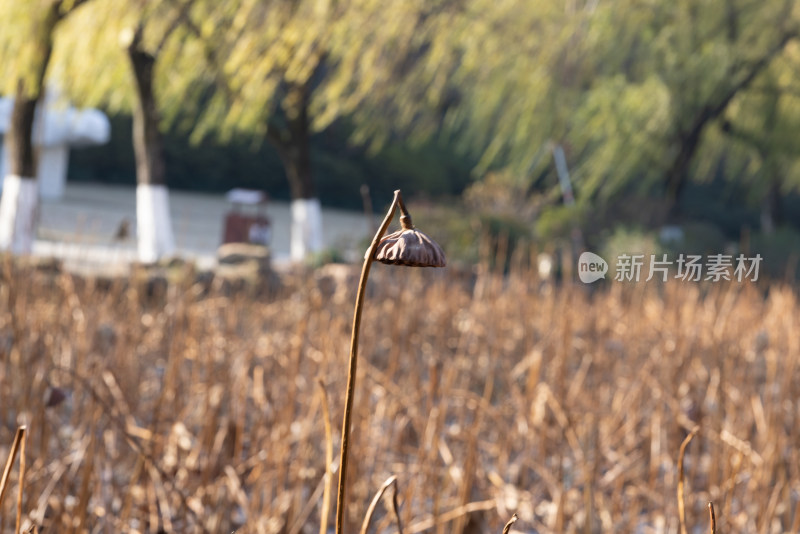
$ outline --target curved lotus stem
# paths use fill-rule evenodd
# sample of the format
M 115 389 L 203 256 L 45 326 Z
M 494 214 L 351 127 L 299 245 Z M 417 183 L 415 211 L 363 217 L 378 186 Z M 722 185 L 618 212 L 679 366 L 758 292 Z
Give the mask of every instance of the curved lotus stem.
M 400 190 L 395 190 L 393 200 L 383 221 L 366 252 L 358 287 L 355 306 L 350 352 L 347 384 L 341 442 L 338 491 L 337 495 L 336 534 L 343 534 L 347 468 L 350 432 L 357 368 L 358 341 L 366 286 L 372 263 L 375 259 L 386 263 L 416 266 L 444 266 L 446 262 L 444 254 L 438 245 L 413 227 L 410 216 L 403 203 Z M 401 224 L 404 229 L 381 240 L 399 206 L 401 213 Z M 403 237 L 403 244 L 398 244 L 401 233 L 410 232 L 413 237 L 417 234 L 425 237 L 422 242 L 414 242 L 412 238 Z M 386 252 L 393 247 L 395 252 Z

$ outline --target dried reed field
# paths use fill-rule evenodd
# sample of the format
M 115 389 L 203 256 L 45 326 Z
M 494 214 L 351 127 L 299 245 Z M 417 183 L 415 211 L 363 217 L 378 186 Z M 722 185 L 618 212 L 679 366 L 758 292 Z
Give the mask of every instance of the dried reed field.
M 688 532 L 708 532 L 707 502 L 714 501 L 719 532 L 775 533 L 800 531 L 800 306 L 792 287 L 685 283 L 618 285 L 588 293 L 585 287 L 554 287 L 537 281 L 534 271 L 517 265 L 505 278 L 485 271 L 475 279 L 453 270 L 401 269 L 378 265 L 370 278 L 363 318 L 346 511 L 347 532 L 357 532 L 373 496 L 390 476 L 395 475 L 374 515 L 369 532 L 397 532 L 397 521 L 390 505 L 394 495 L 404 533 L 499 533 L 514 512 L 519 517 L 510 532 L 678 532 L 678 456 L 681 444 L 697 424 L 699 432 L 684 450 L 686 519 Z M 138 275 L 116 280 L 86 279 L 4 261 L 0 281 L 0 461 L 9 456 L 17 425 L 28 425 L 20 528 L 26 532 L 104 532 L 314 533 L 332 531 L 333 518 L 320 530 L 322 502 L 330 499 L 331 460 L 339 441 L 357 271 L 338 281 L 317 271 L 286 278 L 281 289 L 229 288 L 197 279 L 190 269 L 170 274 L 168 284 L 153 284 Z M 19 461 L 11 471 L 0 522 L 0 532 L 14 532 L 19 482 Z

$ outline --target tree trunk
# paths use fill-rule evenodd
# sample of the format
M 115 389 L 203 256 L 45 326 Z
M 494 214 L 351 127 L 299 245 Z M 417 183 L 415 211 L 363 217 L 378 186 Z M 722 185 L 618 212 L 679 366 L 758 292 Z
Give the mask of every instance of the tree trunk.
M 781 181 L 778 176 L 775 169 L 770 169 L 773 173 L 771 177 L 768 189 L 762 203 L 761 224 L 763 233 L 770 235 L 784 223 L 784 217 L 781 193 Z
M 700 135 L 707 121 L 704 120 L 687 134 L 683 134 L 679 136 L 679 146 L 678 153 L 667 171 L 665 180 L 666 190 L 666 200 L 668 204 L 668 218 L 673 219 L 677 217 L 679 208 L 679 202 L 686 185 L 691 164 L 695 154 L 699 146 Z
M 8 161 L 8 175 L 4 177 L 2 201 L 0 199 L 0 250 L 8 250 L 17 254 L 28 254 L 32 251 L 37 219 L 38 197 L 38 186 L 36 180 L 36 155 L 32 139 L 36 108 L 44 92 L 44 79 L 52 52 L 54 30 L 61 17 L 61 1 L 52 2 L 30 38 L 37 39 L 30 67 L 29 88 L 23 80 L 19 80 L 12 111 L 10 128 L 6 137 Z
M 135 153 L 137 184 L 165 185 L 165 169 L 163 143 L 159 128 L 160 119 L 153 89 L 153 74 L 156 57 L 141 49 L 140 37 L 135 37 L 134 41 L 128 50 L 129 57 L 136 82 L 137 104 L 133 114 L 133 140 Z
M 310 163 L 310 139 L 306 136 L 284 150 L 279 151 L 290 185 L 291 197 L 290 258 L 294 261 L 302 261 L 309 255 L 322 249 L 321 238 L 322 227 L 321 214 L 321 206 L 319 200 L 315 195 Z
M 137 236 L 139 257 L 142 262 L 153 263 L 163 257 L 173 254 L 175 247 L 169 208 L 168 190 L 166 186 L 166 177 L 163 141 L 159 128 L 160 119 L 153 89 L 153 79 L 156 57 L 141 48 L 142 27 L 135 31 L 128 53 L 135 79 L 137 95 L 137 105 L 133 114 L 133 140 L 136 164 L 137 188 Z
M 308 115 L 308 89 L 304 84 L 290 87 L 284 102 L 284 110 L 286 114 L 286 127 L 278 129 L 270 125 L 267 136 L 277 151 L 282 161 L 289 182 L 292 199 L 291 203 L 290 256 L 293 261 L 302 261 L 310 254 L 322 249 L 322 231 L 321 206 L 316 194 L 311 168 L 310 143 L 310 125 Z
M 781 34 L 779 39 L 762 56 L 748 64 L 742 66 L 738 73 L 731 73 L 731 79 L 737 80 L 729 86 L 719 91 L 716 100 L 709 101 L 694 114 L 691 126 L 678 132 L 678 153 L 665 174 L 665 186 L 670 218 L 676 218 L 678 211 L 678 204 L 688 178 L 688 172 L 694 156 L 698 148 L 704 130 L 711 122 L 721 117 L 734 97 L 742 91 L 747 89 L 760 73 L 770 65 L 772 60 L 779 54 L 790 40 L 797 36 L 796 32 L 792 29 Z
M 20 81 L 15 97 L 7 139 L 8 153 L 9 160 L 8 165 L 9 174 L 33 179 L 37 176 L 36 156 L 33 144 L 33 129 L 35 117 L 35 112 L 43 87 L 38 88 L 36 97 L 31 97 L 25 94 L 22 82 Z
M 310 144 L 310 135 L 306 110 L 297 117 L 291 120 L 288 127 L 289 135 L 285 143 L 278 147 L 278 152 L 284 166 L 289 184 L 292 199 L 308 199 L 317 197 L 311 169 Z

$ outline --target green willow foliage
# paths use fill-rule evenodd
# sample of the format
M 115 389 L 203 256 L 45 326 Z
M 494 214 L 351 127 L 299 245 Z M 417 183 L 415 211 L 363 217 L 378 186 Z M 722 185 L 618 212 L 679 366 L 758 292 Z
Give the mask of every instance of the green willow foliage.
M 674 201 L 688 181 L 708 181 L 720 170 L 730 178 L 752 184 L 754 201 L 762 201 L 770 183 L 785 190 L 799 186 L 797 136 L 792 134 L 800 124 L 798 81 L 798 9 L 796 2 L 783 0 L 668 1 L 652 0 L 537 2 L 473 0 L 450 20 L 444 18 L 439 36 L 451 42 L 449 60 L 459 64 L 453 81 L 461 89 L 463 105 L 453 115 L 453 124 L 466 131 L 472 147 L 484 153 L 481 169 L 504 165 L 534 181 L 543 171 L 555 175 L 551 158 L 540 158 L 541 151 L 557 144 L 564 146 L 579 200 L 592 202 L 607 199 L 624 191 L 657 192 Z
M 125 112 L 133 106 L 133 83 L 118 39 L 126 28 L 145 21 L 145 42 L 154 47 L 172 29 L 160 51 L 155 84 L 166 128 L 189 135 L 195 143 L 253 137 L 293 147 L 324 131 L 349 138 L 349 145 L 340 149 L 338 171 L 317 173 L 318 183 L 347 172 L 354 145 L 385 153 L 388 161 L 398 161 L 398 154 L 442 150 L 448 185 L 437 185 L 428 159 L 404 162 L 408 174 L 429 175 L 433 191 L 459 192 L 470 168 L 474 179 L 499 169 L 553 201 L 557 183 L 551 151 L 557 144 L 564 148 L 578 203 L 608 202 L 626 193 L 660 195 L 674 203 L 688 183 L 706 182 L 721 176 L 745 187 L 752 207 L 766 206 L 780 194 L 800 187 L 800 142 L 795 134 L 800 124 L 799 9 L 794 0 L 622 0 L 611 2 L 584 0 L 529 2 L 518 0 L 406 0 L 402 2 L 310 0 L 153 0 L 90 0 L 59 26 L 49 76 L 73 101 Z M 0 33 L 0 56 L 11 73 L 25 71 L 25 35 L 45 0 L 26 2 L 0 0 L 0 11 L 6 20 L 21 20 Z M 299 141 L 292 127 L 299 117 L 310 135 Z M 7 76 L 3 90 L 10 92 L 13 76 Z M 466 156 L 451 165 L 455 150 Z

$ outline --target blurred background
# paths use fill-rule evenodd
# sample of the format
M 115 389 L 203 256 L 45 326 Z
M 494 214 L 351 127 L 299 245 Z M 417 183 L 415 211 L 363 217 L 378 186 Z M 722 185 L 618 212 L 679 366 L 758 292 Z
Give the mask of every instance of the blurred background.
M 396 187 L 426 203 L 425 216 L 437 221 L 453 260 L 476 261 L 475 232 L 507 236 L 511 243 L 535 243 L 542 249 L 579 238 L 590 250 L 669 251 L 716 253 L 737 250 L 765 255 L 764 268 L 774 276 L 794 276 L 800 247 L 800 148 L 796 130 L 800 121 L 800 91 L 797 5 L 790 0 L 697 2 L 652 0 L 535 2 L 500 0 L 379 2 L 372 0 L 333 1 L 71 0 L 2 1 L 0 7 L 8 24 L 0 39 L 5 75 L 1 81 L 9 118 L 13 100 L 46 100 L 51 109 L 100 110 L 108 119 L 96 142 L 70 141 L 65 184 L 164 185 L 172 190 L 220 194 L 235 188 L 261 189 L 274 201 L 316 200 L 324 207 L 381 212 Z M 312 237 L 291 256 L 298 260 L 339 244 Z M 16 161 L 9 140 L 18 134 L 7 118 L 4 160 Z M 366 237 L 368 229 L 356 216 L 347 230 Z M 323 225 L 310 221 L 305 233 L 319 234 Z M 4 162 L 5 173 L 26 176 L 19 169 Z M 155 257 L 172 254 L 174 247 L 155 250 Z M 113 235 L 117 220 L 104 231 Z

